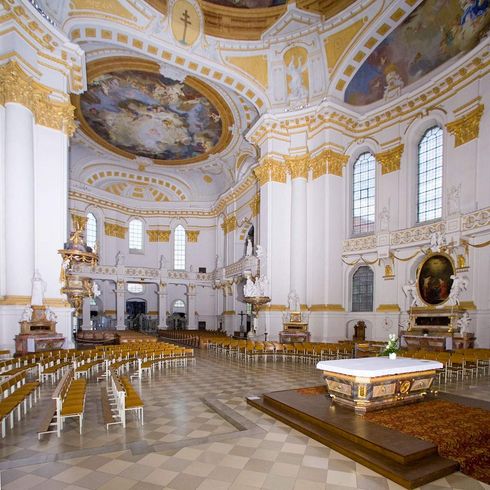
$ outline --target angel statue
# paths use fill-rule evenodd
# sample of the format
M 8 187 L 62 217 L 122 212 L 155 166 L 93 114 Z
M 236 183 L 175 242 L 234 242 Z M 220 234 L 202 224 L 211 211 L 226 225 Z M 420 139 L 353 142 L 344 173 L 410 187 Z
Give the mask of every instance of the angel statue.
M 419 306 L 421 305 L 420 301 L 417 294 L 417 289 L 415 281 L 409 281 L 408 284 L 404 285 L 402 289 L 404 293 L 411 302 L 410 307 Z
M 20 321 L 23 322 L 27 322 L 31 321 L 33 310 L 30 305 L 26 305 L 22 313 Z
M 468 312 L 466 310 L 458 320 L 457 323 L 460 333 L 464 333 L 468 332 L 469 328 L 469 324 L 471 320 Z
M 289 88 L 291 98 L 296 98 L 300 99 L 306 97 L 306 90 L 304 86 L 303 79 L 303 75 L 306 70 L 306 63 L 302 61 L 299 57 L 293 55 L 290 60 L 289 64 L 286 67 L 286 71 L 290 78 Z
M 455 275 L 451 275 L 450 277 L 453 281 L 446 305 L 450 306 L 459 305 L 460 303 L 460 296 L 464 290 L 466 290 L 469 282 L 467 278 L 460 277 Z

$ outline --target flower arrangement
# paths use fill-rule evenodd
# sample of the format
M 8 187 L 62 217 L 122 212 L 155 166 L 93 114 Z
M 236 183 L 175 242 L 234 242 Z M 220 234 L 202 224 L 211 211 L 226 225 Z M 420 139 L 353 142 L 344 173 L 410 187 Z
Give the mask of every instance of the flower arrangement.
M 399 350 L 400 346 L 399 345 L 399 341 L 398 337 L 394 334 L 389 334 L 389 339 L 387 344 L 384 349 L 381 353 L 380 355 L 382 356 L 386 356 L 392 354 L 396 354 Z

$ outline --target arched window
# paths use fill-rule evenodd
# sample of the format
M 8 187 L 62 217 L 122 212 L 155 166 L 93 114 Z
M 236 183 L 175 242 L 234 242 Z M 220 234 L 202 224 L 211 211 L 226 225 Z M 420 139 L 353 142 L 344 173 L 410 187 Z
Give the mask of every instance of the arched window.
M 355 272 L 352 277 L 352 312 L 362 312 L 373 311 L 373 292 L 374 274 L 371 268 L 367 266 L 360 266 Z
M 144 289 L 144 288 L 143 284 L 135 283 L 129 283 L 128 282 L 127 287 L 128 292 L 135 294 L 138 294 L 143 293 Z
M 186 239 L 185 230 L 182 225 L 178 225 L 175 229 L 174 234 L 174 270 L 185 270 L 185 257 Z
M 143 250 L 143 224 L 141 220 L 137 219 L 134 219 L 129 222 L 129 250 Z
M 88 246 L 94 249 L 97 241 L 97 221 L 94 215 L 90 211 L 87 215 L 86 230 L 86 242 Z
M 354 164 L 353 171 L 353 182 L 352 205 L 353 214 L 352 227 L 352 234 L 355 235 L 374 232 L 375 218 L 375 184 L 376 162 L 374 157 L 371 153 L 367 152 L 360 155 Z
M 427 130 L 421 139 L 418 146 L 418 174 L 417 197 L 417 221 L 419 223 L 440 218 L 442 215 L 442 176 L 443 132 L 440 127 L 436 126 Z
M 185 308 L 185 305 L 183 301 L 181 300 L 176 300 L 174 303 L 174 308 Z

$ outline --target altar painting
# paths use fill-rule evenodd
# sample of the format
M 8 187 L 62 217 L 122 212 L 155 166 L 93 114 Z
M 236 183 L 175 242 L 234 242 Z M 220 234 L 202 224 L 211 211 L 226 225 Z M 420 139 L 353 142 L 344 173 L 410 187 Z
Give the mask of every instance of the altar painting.
M 366 105 L 382 99 L 387 85 L 386 74 L 395 72 L 400 79 L 401 86 L 406 86 L 415 82 L 453 57 L 467 52 L 475 47 L 490 27 L 490 0 L 426 0 L 377 46 L 351 80 L 345 92 L 345 101 L 353 105 Z
M 427 305 L 438 305 L 443 303 L 448 299 L 453 281 L 452 277 L 455 273 L 454 264 L 448 255 L 440 253 L 436 253 L 429 256 L 421 263 L 418 270 L 417 285 L 418 291 L 421 298 Z
M 222 121 L 219 112 L 209 99 L 187 83 L 168 79 L 159 74 L 133 70 L 126 70 L 102 74 L 90 82 L 87 91 L 80 97 L 80 103 L 82 115 L 89 127 L 93 131 L 108 144 L 134 155 L 161 160 L 184 160 L 194 158 L 209 152 L 217 145 L 222 133 Z

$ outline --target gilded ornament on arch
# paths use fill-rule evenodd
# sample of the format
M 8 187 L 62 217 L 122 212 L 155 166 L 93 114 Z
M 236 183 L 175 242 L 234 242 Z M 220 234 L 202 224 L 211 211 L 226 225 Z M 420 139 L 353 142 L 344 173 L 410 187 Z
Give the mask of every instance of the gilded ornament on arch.
M 149 242 L 169 242 L 171 233 L 171 230 L 166 230 L 150 229 L 152 230 L 147 230 L 147 234 L 149 239 Z
M 381 164 L 382 168 L 382 175 L 384 175 L 400 169 L 401 159 L 405 145 L 401 144 L 391 149 L 378 153 L 375 156 L 376 160 Z
M 118 224 L 105 222 L 104 225 L 104 231 L 106 236 L 110 236 L 122 239 L 125 239 L 126 235 L 127 228 L 123 226 Z
M 465 115 L 446 125 L 447 130 L 455 137 L 455 148 L 479 137 L 479 127 L 481 118 L 484 111 L 484 104 L 479 104 L 478 106 Z
M 193 243 L 197 243 L 200 232 L 200 230 L 186 230 L 186 233 L 187 241 Z

